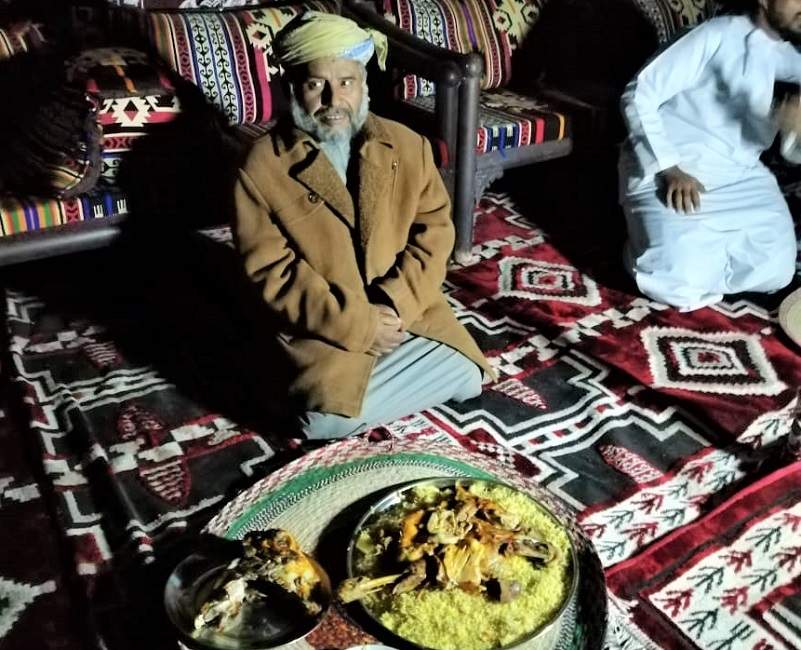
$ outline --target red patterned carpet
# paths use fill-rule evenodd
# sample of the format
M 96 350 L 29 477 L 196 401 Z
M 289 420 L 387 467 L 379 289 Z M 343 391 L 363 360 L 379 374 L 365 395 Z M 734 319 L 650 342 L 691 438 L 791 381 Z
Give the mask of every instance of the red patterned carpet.
M 488 194 L 478 209 L 476 262 L 452 270 L 445 287 L 454 308 L 491 359 L 500 379 L 469 403 L 447 405 L 392 424 L 372 434 L 443 439 L 498 458 L 539 481 L 576 510 L 606 569 L 612 608 L 609 647 L 703 648 L 713 650 L 760 650 L 801 647 L 801 463 L 787 464 L 780 453 L 801 378 L 801 355 L 778 330 L 775 309 L 781 296 L 743 296 L 685 315 L 634 294 L 618 263 L 619 223 L 532 224 L 546 209 L 503 194 Z M 207 257 L 187 255 L 179 264 L 163 250 L 57 266 L 9 281 L 6 292 L 8 407 L 0 427 L 0 645 L 4 648 L 82 648 L 100 640 L 108 648 L 175 647 L 161 625 L 160 589 L 166 573 L 185 550 L 186 540 L 236 492 L 303 451 L 303 443 L 283 439 L 251 405 L 265 398 L 257 374 L 269 377 L 269 368 L 240 335 L 243 318 L 232 306 L 221 269 L 233 261 L 218 231 L 199 246 L 216 260 L 211 274 Z M 120 279 L 121 258 L 134 281 Z

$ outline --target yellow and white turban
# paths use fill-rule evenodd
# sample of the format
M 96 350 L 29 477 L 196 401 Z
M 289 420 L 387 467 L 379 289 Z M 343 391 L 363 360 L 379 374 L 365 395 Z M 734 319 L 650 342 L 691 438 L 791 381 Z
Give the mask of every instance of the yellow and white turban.
M 289 68 L 307 63 L 320 58 L 344 58 L 358 61 L 366 65 L 375 51 L 380 69 L 385 69 L 387 50 L 386 36 L 374 30 L 360 28 L 354 21 L 338 15 L 313 11 L 307 11 L 293 19 L 275 35 L 272 51 L 284 68 Z

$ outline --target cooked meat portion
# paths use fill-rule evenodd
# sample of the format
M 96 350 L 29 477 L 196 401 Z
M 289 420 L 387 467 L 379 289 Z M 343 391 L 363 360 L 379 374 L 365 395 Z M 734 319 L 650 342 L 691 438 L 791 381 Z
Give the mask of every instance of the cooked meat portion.
M 315 597 L 320 586 L 321 579 L 314 565 L 288 532 L 278 529 L 249 532 L 242 541 L 242 555 L 231 562 L 216 580 L 210 596 L 201 606 L 195 620 L 195 631 L 213 625 L 217 631 L 225 631 L 235 626 L 245 604 L 268 599 L 275 596 L 277 589 L 298 600 L 309 615 L 317 615 L 322 609 Z

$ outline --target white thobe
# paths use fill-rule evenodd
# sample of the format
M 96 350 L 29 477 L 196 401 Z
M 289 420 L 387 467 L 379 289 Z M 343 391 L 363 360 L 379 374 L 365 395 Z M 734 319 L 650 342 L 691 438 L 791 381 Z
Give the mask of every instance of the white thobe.
M 775 178 L 758 158 L 772 143 L 778 132 L 772 117 L 774 81 L 801 82 L 801 56 L 790 43 L 772 38 L 745 16 L 722 16 L 701 24 L 652 59 L 627 86 L 621 104 L 630 134 L 620 158 L 621 202 L 626 216 L 629 234 L 625 255 L 626 263 L 642 292 L 656 300 L 689 310 L 718 302 L 724 294 L 745 291 L 775 291 L 790 283 L 795 269 L 796 245 L 792 220 Z M 701 209 L 687 215 L 667 208 L 655 175 L 674 165 L 698 179 L 707 190 L 701 194 Z M 801 158 L 789 139 L 783 149 L 788 159 Z

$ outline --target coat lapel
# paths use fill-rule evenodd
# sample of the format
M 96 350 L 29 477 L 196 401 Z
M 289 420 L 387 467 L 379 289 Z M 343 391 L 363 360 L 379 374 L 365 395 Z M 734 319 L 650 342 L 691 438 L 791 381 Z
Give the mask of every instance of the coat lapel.
M 309 157 L 314 156 L 310 164 L 297 171 L 296 179 L 307 187 L 324 201 L 341 217 L 347 222 L 350 227 L 355 227 L 355 212 L 352 198 L 346 187 L 326 156 L 320 149 L 314 149 L 309 152 Z
M 358 201 L 360 240 L 365 260 L 369 270 L 370 248 L 370 241 L 377 222 L 388 217 L 386 204 L 381 206 L 381 202 L 391 198 L 392 183 L 396 165 L 392 143 L 378 121 L 370 114 L 364 127 L 365 139 L 360 149 L 359 170 L 359 194 Z
M 368 114 L 363 130 L 363 140 L 359 149 L 359 179 L 358 202 L 360 241 L 365 259 L 369 259 L 369 243 L 377 221 L 386 217 L 386 206 L 380 203 L 388 199 L 397 165 L 394 145 L 387 132 L 372 114 Z M 313 144 L 310 136 L 297 129 L 288 129 L 283 137 L 283 149 L 291 156 L 290 175 L 323 200 L 352 228 L 356 225 L 354 202 L 349 191 L 324 153 Z
M 351 227 L 355 227 L 355 210 L 353 200 L 349 192 L 325 154 L 316 146 L 308 135 L 297 129 L 292 129 L 285 139 L 287 154 L 297 161 L 289 166 L 290 175 L 325 202 L 334 211 Z

